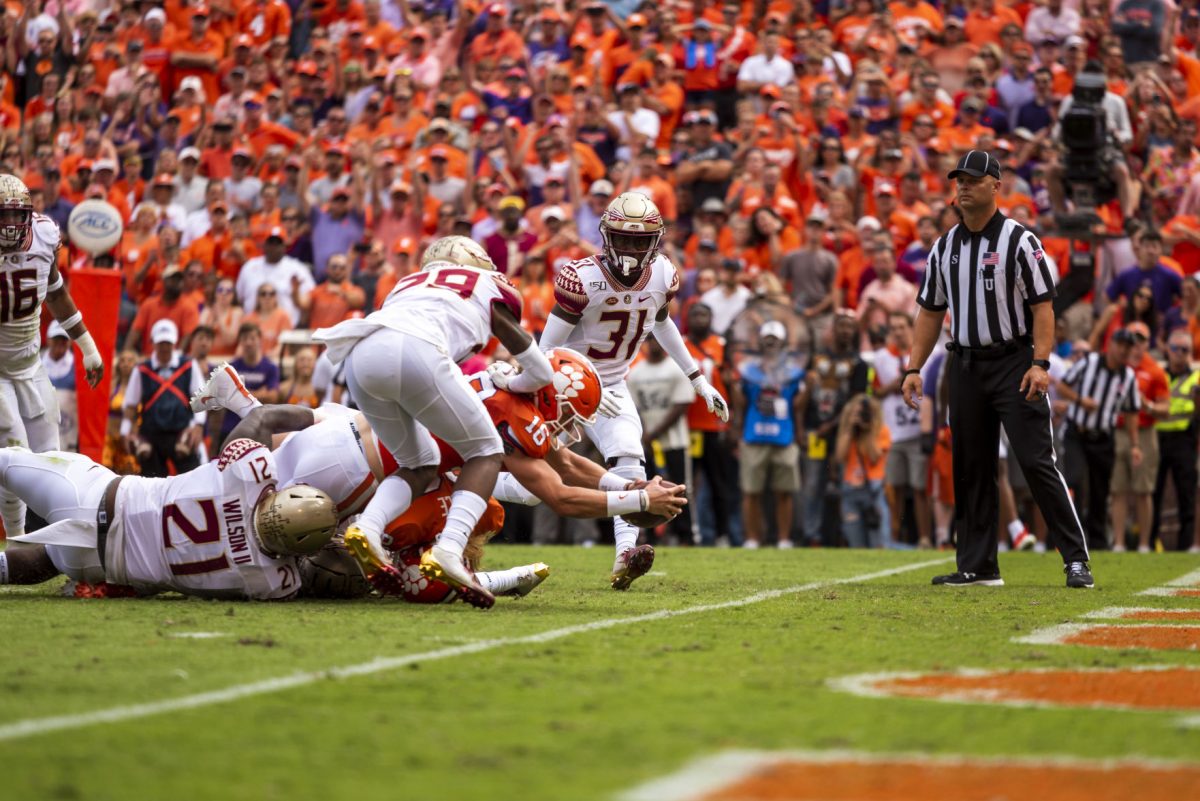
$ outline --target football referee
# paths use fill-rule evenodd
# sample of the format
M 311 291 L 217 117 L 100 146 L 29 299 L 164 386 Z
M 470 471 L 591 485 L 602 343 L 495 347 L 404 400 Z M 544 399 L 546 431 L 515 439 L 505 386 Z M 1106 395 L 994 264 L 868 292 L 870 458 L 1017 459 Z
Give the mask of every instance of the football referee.
M 934 578 L 933 584 L 949 586 L 1003 586 L 997 558 L 998 495 L 997 476 L 999 433 L 1002 422 L 1027 482 L 1064 559 L 1067 587 L 1093 587 L 1086 542 L 1053 451 L 1048 372 L 1055 320 L 1051 302 L 1055 295 L 1054 277 L 1035 234 L 997 211 L 996 200 L 1000 185 L 1000 164 L 985 151 L 972 150 L 962 157 L 948 178 L 955 181 L 961 221 L 935 243 L 928 257 L 915 326 L 915 339 L 902 387 L 905 401 L 916 410 L 922 394 L 921 370 L 937 340 L 948 308 L 952 322 L 947 369 L 958 539 L 957 572 Z

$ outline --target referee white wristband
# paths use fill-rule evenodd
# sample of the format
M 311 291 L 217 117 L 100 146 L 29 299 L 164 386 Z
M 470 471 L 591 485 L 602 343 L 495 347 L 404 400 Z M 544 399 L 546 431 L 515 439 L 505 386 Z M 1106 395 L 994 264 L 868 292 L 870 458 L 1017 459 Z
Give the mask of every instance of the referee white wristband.
M 624 491 L 631 483 L 629 479 L 611 472 L 607 472 L 599 478 L 598 489 L 605 491 Z
M 635 491 L 615 492 L 607 492 L 607 510 L 610 517 L 646 511 L 649 506 L 649 499 L 648 494 L 644 489 Z

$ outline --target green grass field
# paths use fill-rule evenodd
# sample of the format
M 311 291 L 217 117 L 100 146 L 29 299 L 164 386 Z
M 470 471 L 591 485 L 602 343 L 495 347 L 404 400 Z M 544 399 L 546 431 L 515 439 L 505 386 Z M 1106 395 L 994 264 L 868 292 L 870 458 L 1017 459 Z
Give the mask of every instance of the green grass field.
M 1174 713 L 1031 709 L 861 698 L 830 691 L 827 679 L 869 671 L 1051 666 L 1200 665 L 1200 653 L 1130 651 L 1016 644 L 1011 638 L 1106 606 L 1196 607 L 1200 599 L 1138 598 L 1135 593 L 1199 568 L 1200 557 L 1176 555 L 1099 555 L 1093 563 L 1099 587 L 1092 591 L 1067 591 L 1057 556 L 1024 554 L 1002 556 L 1006 588 L 933 589 L 928 578 L 952 565 L 949 554 L 878 552 L 661 550 L 654 571 L 623 595 L 606 588 L 612 550 L 497 546 L 488 551 L 492 567 L 544 559 L 554 568 L 550 580 L 524 600 L 501 599 L 488 614 L 461 605 L 422 607 L 391 601 L 242 604 L 181 599 L 79 601 L 57 597 L 58 581 L 37 588 L 0 588 L 5 652 L 0 738 L 5 765 L 1 796 L 8 799 L 609 799 L 698 757 L 731 748 L 845 749 L 987 755 L 1149 756 L 1200 762 L 1200 729 L 1179 727 Z M 568 628 L 744 599 L 761 591 L 819 585 L 754 603 L 561 632 Z M 159 708 L 155 703 L 293 676 L 276 691 L 195 699 L 193 708 Z M 76 716 L 52 725 L 45 720 L 143 704 L 145 716 L 100 723 Z M 940 564 L 854 583 L 823 584 L 938 559 Z M 379 671 L 335 671 L 383 658 Z M 205 639 L 179 637 L 196 631 L 220 635 Z

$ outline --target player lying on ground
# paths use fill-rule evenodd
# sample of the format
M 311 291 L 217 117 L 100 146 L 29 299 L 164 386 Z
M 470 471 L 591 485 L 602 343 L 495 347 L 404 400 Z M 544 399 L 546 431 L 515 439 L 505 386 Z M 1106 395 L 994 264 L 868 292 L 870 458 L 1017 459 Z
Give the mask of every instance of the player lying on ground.
M 278 468 L 271 450 L 257 442 L 239 438 L 223 448 L 218 459 L 187 473 L 166 479 L 119 476 L 83 455 L 61 452 L 35 454 L 23 448 L 0 448 L 0 486 L 21 498 L 51 525 L 15 539 L 35 546 L 12 548 L 0 554 L 0 583 L 37 584 L 63 573 L 78 582 L 126 587 L 141 595 L 169 591 L 210 598 L 276 600 L 293 598 L 301 588 L 301 556 L 315 553 L 330 541 L 336 529 L 336 512 L 329 494 L 303 484 L 277 490 Z
M 529 504 L 536 499 L 546 502 L 557 514 L 571 517 L 594 518 L 641 512 L 670 520 L 686 504 L 685 487 L 631 482 L 607 473 L 600 466 L 558 445 L 559 437 L 578 440 L 576 424 L 594 419 L 600 387 L 588 360 L 565 348 L 548 354 L 556 372 L 553 383 L 533 397 L 495 388 L 489 372 L 472 376 L 470 381 L 506 445 L 503 468 L 511 474 L 499 482 L 495 493 L 500 499 Z M 245 389 L 232 366 L 221 365 L 198 394 L 194 404 L 203 408 L 228 408 L 244 418 L 230 435 L 280 444 L 275 456 L 288 479 L 319 486 L 331 495 L 344 515 L 361 507 L 378 482 L 395 468 L 395 462 L 362 417 L 335 416 L 327 406 L 318 411 L 287 405 L 263 406 Z M 364 567 L 378 587 L 395 592 L 395 573 L 383 567 L 391 562 L 383 552 Z M 646 571 L 638 571 L 640 560 L 634 560 L 612 576 L 613 585 L 627 585 Z M 461 457 L 443 442 L 436 443 L 442 454 L 441 474 L 462 464 Z M 372 523 L 384 532 L 401 514 Z M 297 431 L 286 439 L 279 435 Z
M 524 368 L 517 391 L 533 392 L 549 384 L 553 369 L 521 324 L 521 295 L 496 269 L 482 247 L 466 237 L 448 237 L 432 242 L 422 260 L 422 270 L 399 281 L 378 310 L 364 319 L 346 321 L 313 333 L 314 339 L 327 345 L 327 355 L 334 365 L 344 364 L 346 381 L 354 400 L 404 472 L 386 477 L 369 503 L 362 522 L 346 531 L 346 545 L 365 563 L 390 569 L 383 557 L 381 524 L 403 512 L 436 475 L 438 458 L 430 433 L 451 444 L 464 460 L 446 524 L 434 547 L 424 557 L 430 573 L 443 575 L 461 589 L 464 599 L 480 608 L 489 608 L 495 600 L 463 565 L 462 554 L 494 488 L 505 447 L 478 397 L 463 384 L 459 363 L 483 348 L 494 335 Z
M 646 480 L 641 419 L 625 384 L 630 365 L 648 334 L 652 334 L 690 380 L 697 394 L 704 399 L 710 412 L 727 421 L 728 406 L 695 363 L 669 314 L 669 306 L 681 283 L 675 265 L 659 252 L 667 227 L 656 205 L 646 195 L 627 191 L 614 198 L 601 216 L 599 227 L 603 242 L 602 253 L 563 266 L 555 280 L 556 304 L 547 321 L 539 346 L 547 350 L 564 345 L 577 349 L 594 362 L 605 389 L 599 419 L 584 428 L 612 473 L 627 480 Z M 647 545 L 637 549 L 638 526 L 624 517 L 614 518 L 616 550 L 613 587 L 620 590 L 629 585 L 615 577 L 632 570 L 644 574 L 653 563 L 653 549 Z

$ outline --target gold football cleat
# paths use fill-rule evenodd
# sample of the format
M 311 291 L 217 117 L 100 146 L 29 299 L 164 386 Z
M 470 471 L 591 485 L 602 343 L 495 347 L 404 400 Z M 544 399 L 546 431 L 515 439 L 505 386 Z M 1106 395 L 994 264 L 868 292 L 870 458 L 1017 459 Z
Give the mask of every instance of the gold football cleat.
M 456 554 L 436 544 L 422 555 L 419 570 L 427 579 L 443 581 L 454 588 L 465 602 L 480 609 L 489 609 L 495 604 L 495 597 L 487 590 L 480 586 L 460 554 Z

